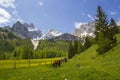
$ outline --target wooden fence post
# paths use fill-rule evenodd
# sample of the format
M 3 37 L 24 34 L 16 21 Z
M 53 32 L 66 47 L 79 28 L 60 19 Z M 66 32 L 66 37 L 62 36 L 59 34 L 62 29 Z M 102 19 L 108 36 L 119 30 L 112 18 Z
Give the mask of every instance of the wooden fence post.
M 28 66 L 30 69 L 30 58 L 28 61 Z
M 14 69 L 16 69 L 16 58 L 14 61 Z

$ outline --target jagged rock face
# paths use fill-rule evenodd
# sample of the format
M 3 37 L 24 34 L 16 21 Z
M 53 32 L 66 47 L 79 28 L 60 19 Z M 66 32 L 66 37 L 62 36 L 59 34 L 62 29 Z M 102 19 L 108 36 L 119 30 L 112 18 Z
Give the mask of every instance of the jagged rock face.
M 61 35 L 50 40 L 56 40 L 69 41 L 73 41 L 78 40 L 80 39 L 76 36 L 72 35 L 68 33 L 65 33 Z
M 35 29 L 34 24 L 31 23 L 30 25 L 26 23 L 23 23 L 23 24 L 19 21 L 17 21 L 13 26 L 11 29 L 16 35 L 23 39 L 29 38 L 32 39 L 36 38 L 41 37 L 42 34 L 40 30 Z
M 80 26 L 78 27 L 80 28 L 76 28 L 73 32 L 72 34 L 79 37 L 84 37 L 88 36 L 95 37 L 94 33 L 95 29 L 95 22 L 91 22 L 89 23 L 84 24 Z
M 58 36 L 62 34 L 62 33 L 53 29 L 52 29 L 48 30 L 48 32 L 46 34 L 42 35 L 40 39 L 47 40 L 51 39 Z

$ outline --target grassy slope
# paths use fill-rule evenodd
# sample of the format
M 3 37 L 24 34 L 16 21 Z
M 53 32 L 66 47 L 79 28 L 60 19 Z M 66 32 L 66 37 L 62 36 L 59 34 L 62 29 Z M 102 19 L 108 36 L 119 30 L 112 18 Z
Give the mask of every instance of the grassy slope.
M 22 80 L 65 80 L 66 77 L 69 80 L 120 80 L 120 75 L 119 77 L 120 71 L 120 49 L 120 44 L 118 44 L 118 45 L 106 53 L 107 54 L 102 55 L 98 55 L 96 51 L 97 47 L 97 45 L 94 45 L 92 46 L 88 49 L 82 53 L 78 55 L 77 55 L 72 59 L 67 62 L 69 63 L 63 64 L 62 64 L 60 68 L 54 68 L 50 65 L 37 67 L 26 68 L 10 69 L 0 69 L 0 79 L 3 80 Z M 120 40 L 120 35 L 117 35 L 118 43 Z
M 96 51 L 97 47 L 97 45 L 95 45 L 91 46 L 91 47 L 79 55 L 76 55 L 72 60 L 71 59 L 69 63 L 65 64 L 65 67 L 64 65 L 63 69 L 66 68 L 65 70 L 67 70 L 64 72 L 69 72 L 69 75 L 71 71 L 71 77 L 68 78 L 73 79 L 75 78 L 77 80 L 81 79 L 82 80 L 104 80 L 102 79 L 114 80 L 118 79 L 119 80 L 120 78 L 119 73 L 120 75 L 120 63 L 119 65 L 120 61 L 120 44 L 118 44 L 118 45 L 103 55 L 98 55 Z M 118 43 L 120 42 L 120 35 L 117 35 Z M 80 68 L 79 66 L 80 64 Z M 78 77 L 77 75 L 78 73 Z

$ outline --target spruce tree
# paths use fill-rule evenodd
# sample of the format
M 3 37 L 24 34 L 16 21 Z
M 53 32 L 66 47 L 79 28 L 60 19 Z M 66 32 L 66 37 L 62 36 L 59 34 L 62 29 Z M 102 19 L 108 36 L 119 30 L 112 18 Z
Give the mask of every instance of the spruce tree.
M 69 43 L 68 53 L 68 57 L 69 59 L 72 58 L 73 53 L 73 49 L 72 42 Z
M 92 44 L 89 39 L 89 37 L 86 37 L 85 40 L 85 44 L 84 45 L 85 49 L 89 48 Z
M 78 53 L 78 41 L 74 41 L 73 51 L 74 49 L 73 53 L 73 56 Z
M 80 41 L 78 41 L 78 49 L 77 53 L 80 54 L 83 50 L 83 49 L 82 45 Z
M 103 32 L 106 36 L 104 37 L 107 37 L 107 34 L 105 34 L 109 32 L 107 32 L 108 30 L 108 20 L 107 16 L 101 7 L 102 6 L 98 6 L 97 11 L 97 16 L 96 14 L 97 19 L 95 21 L 95 25 L 96 31 L 95 30 L 96 40 L 99 40 L 97 39 L 98 37 L 99 32 Z
M 101 54 L 102 54 L 109 50 L 109 41 L 110 43 L 109 39 L 105 38 L 103 32 L 99 32 L 98 36 L 98 40 L 97 43 L 99 48 L 97 50 L 98 53 Z
M 118 26 L 117 25 L 114 19 L 112 18 L 111 17 L 110 24 L 111 25 L 109 25 L 113 35 L 120 33 L 119 32 Z
M 106 52 L 112 48 L 113 46 L 114 48 L 114 44 L 115 45 L 117 41 L 115 37 L 114 37 L 117 32 L 118 34 L 118 29 L 116 24 L 113 18 L 112 20 L 111 18 L 110 23 L 109 25 L 108 22 L 107 16 L 100 6 L 99 5 L 97 9 L 97 13 L 96 17 L 97 17 L 95 25 L 96 29 L 95 33 L 96 37 L 96 41 L 99 47 L 97 50 L 97 52 L 101 54 Z

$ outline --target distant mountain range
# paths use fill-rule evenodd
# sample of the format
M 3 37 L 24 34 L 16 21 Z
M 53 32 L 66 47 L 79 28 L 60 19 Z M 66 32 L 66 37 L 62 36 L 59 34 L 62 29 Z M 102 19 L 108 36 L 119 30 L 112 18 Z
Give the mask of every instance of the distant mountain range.
M 18 36 L 23 39 L 30 38 L 31 39 L 38 38 L 42 36 L 42 32 L 38 29 L 35 28 L 34 24 L 30 23 L 32 24 L 23 23 L 23 24 L 19 21 L 18 21 L 14 24 L 13 24 L 12 28 L 10 30 Z
M 51 39 L 49 40 L 56 40 L 69 41 L 74 41 L 79 40 L 79 37 L 73 35 L 68 33 L 63 33 L 65 34 L 62 34 L 58 36 Z
M 95 38 L 93 37 L 95 37 L 94 33 L 95 29 L 95 22 L 93 22 L 85 23 L 81 25 L 77 28 L 76 27 L 72 33 L 63 33 L 53 29 L 48 30 L 48 32 L 44 34 L 42 34 L 42 31 L 38 29 L 36 29 L 33 23 L 27 24 L 29 23 L 21 23 L 20 21 L 16 21 L 18 22 L 14 23 L 12 27 L 6 26 L 8 27 L 4 27 L 9 30 L 19 37 L 23 39 L 30 38 L 28 39 L 39 40 L 79 40 L 77 39 L 82 38 L 88 36 Z
M 84 37 L 89 36 L 94 38 L 95 37 L 94 33 L 95 29 L 95 22 L 88 22 L 90 23 L 85 23 L 81 24 L 78 28 L 75 29 L 72 34 L 79 37 L 83 38 Z
M 48 40 L 59 36 L 63 34 L 63 33 L 60 32 L 53 29 L 49 29 L 51 30 L 48 30 L 48 32 L 40 37 L 40 39 L 45 40 L 45 39 Z

